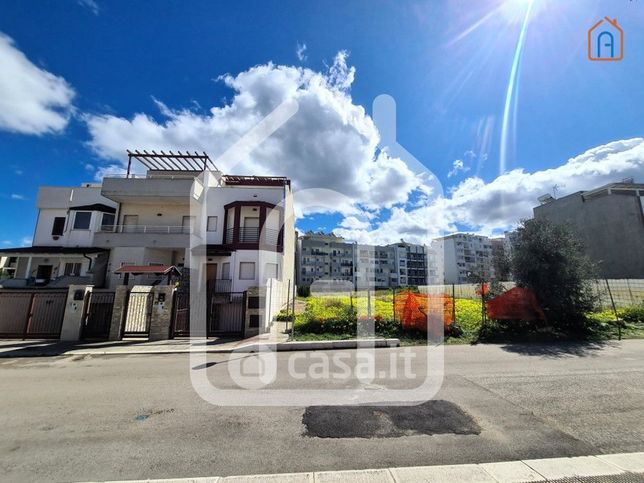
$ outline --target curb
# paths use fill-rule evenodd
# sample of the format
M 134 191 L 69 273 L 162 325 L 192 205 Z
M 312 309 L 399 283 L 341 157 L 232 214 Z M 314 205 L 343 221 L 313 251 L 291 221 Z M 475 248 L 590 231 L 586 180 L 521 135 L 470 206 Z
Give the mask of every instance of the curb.
M 127 480 L 131 483 L 135 481 L 159 482 L 244 483 L 277 482 L 300 483 L 362 482 L 389 483 L 410 483 L 419 481 L 438 482 L 462 482 L 501 483 L 565 481 L 605 481 L 596 479 L 610 476 L 633 477 L 619 481 L 636 481 L 644 471 L 644 452 L 590 456 L 568 457 L 471 464 L 354 470 L 233 476 L 225 477 L 201 477 L 152 480 Z
M 400 340 L 392 338 L 390 339 L 365 339 L 349 340 L 327 341 L 298 341 L 278 343 L 258 344 L 251 344 L 233 349 L 231 352 L 255 352 L 267 350 L 279 352 L 283 351 L 322 350 L 345 349 L 368 348 L 387 348 L 400 346 Z
M 151 349 L 129 350 L 106 350 L 99 348 L 94 349 L 46 350 L 33 349 L 27 348 L 16 350 L 9 350 L 5 352 L 0 352 L 0 358 L 20 358 L 43 357 L 78 356 L 153 355 L 200 353 L 213 354 L 240 353 L 302 351 L 351 349 L 362 348 L 391 348 L 400 346 L 400 339 L 362 339 L 358 340 L 318 341 L 299 341 L 276 343 L 251 343 L 230 349 L 204 348 L 196 348 L 189 346 L 184 349 Z

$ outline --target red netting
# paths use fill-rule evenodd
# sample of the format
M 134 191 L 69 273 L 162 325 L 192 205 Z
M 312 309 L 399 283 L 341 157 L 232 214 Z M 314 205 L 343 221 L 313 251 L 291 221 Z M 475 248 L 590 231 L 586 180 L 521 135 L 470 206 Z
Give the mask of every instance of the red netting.
M 545 316 L 540 306 L 534 293 L 527 288 L 516 287 L 509 290 L 503 294 L 492 299 L 486 303 L 486 308 L 489 318 L 499 320 L 523 320 L 527 321 L 534 320 L 545 320 Z
M 416 330 L 427 332 L 428 322 L 428 318 L 433 326 L 436 324 L 442 324 L 446 327 L 453 323 L 453 301 L 450 296 L 443 294 L 434 295 L 422 294 L 417 294 L 409 292 L 403 292 L 396 295 L 395 308 L 396 319 L 400 321 L 404 330 Z

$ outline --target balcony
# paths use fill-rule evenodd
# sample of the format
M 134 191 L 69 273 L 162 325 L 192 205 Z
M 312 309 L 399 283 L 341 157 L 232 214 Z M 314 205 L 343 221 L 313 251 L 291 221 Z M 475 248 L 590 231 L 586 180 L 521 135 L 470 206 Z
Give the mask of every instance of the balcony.
M 104 225 L 99 229 L 94 236 L 94 245 L 107 248 L 120 247 L 139 247 L 180 248 L 188 247 L 190 242 L 189 236 L 191 232 L 191 228 L 187 226 L 147 225 Z
M 148 177 L 142 178 L 128 177 L 130 178 L 108 177 L 104 178 L 101 191 L 101 195 L 118 202 L 131 202 L 135 200 L 149 200 L 153 199 L 162 202 L 189 204 L 190 200 L 191 187 L 194 181 L 194 176 L 182 176 L 178 177 Z
M 261 236 L 261 246 L 274 246 L 281 247 L 281 235 L 279 230 L 265 228 L 261 230 L 257 227 L 229 227 L 225 229 L 224 238 L 224 245 L 240 248 L 259 248 Z

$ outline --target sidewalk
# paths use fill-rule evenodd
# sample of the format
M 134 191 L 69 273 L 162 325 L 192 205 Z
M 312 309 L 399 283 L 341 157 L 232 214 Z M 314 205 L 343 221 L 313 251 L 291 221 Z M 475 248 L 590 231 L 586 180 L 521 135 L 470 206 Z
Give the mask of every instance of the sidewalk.
M 424 482 L 450 483 L 465 482 L 502 483 L 563 481 L 586 482 L 635 482 L 644 480 L 644 452 L 564 458 L 555 458 L 475 464 L 377 469 L 262 475 L 155 480 L 139 480 L 155 482 L 234 483 L 283 482 L 288 483 L 335 483 L 346 482 L 401 483 Z
M 275 324 L 269 333 L 245 339 L 223 339 L 185 338 L 151 342 L 139 339 L 126 339 L 118 341 L 89 342 L 85 341 L 69 342 L 54 340 L 0 340 L 0 358 L 28 357 L 124 355 L 196 353 L 211 353 L 254 352 L 264 349 L 276 351 L 348 349 L 364 344 L 371 344 L 377 347 L 399 347 L 399 339 L 378 339 L 367 341 L 346 340 L 340 341 L 288 342 L 288 336 L 279 324 Z

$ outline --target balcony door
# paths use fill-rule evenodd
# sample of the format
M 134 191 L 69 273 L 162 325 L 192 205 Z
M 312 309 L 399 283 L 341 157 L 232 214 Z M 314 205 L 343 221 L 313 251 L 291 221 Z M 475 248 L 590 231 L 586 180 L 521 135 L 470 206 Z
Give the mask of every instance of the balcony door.
M 240 242 L 245 243 L 254 243 L 258 242 L 259 238 L 259 217 L 244 217 L 243 223 L 243 227 L 241 231 Z
M 134 233 L 137 231 L 138 221 L 138 215 L 123 215 L 123 232 L 128 233 Z

